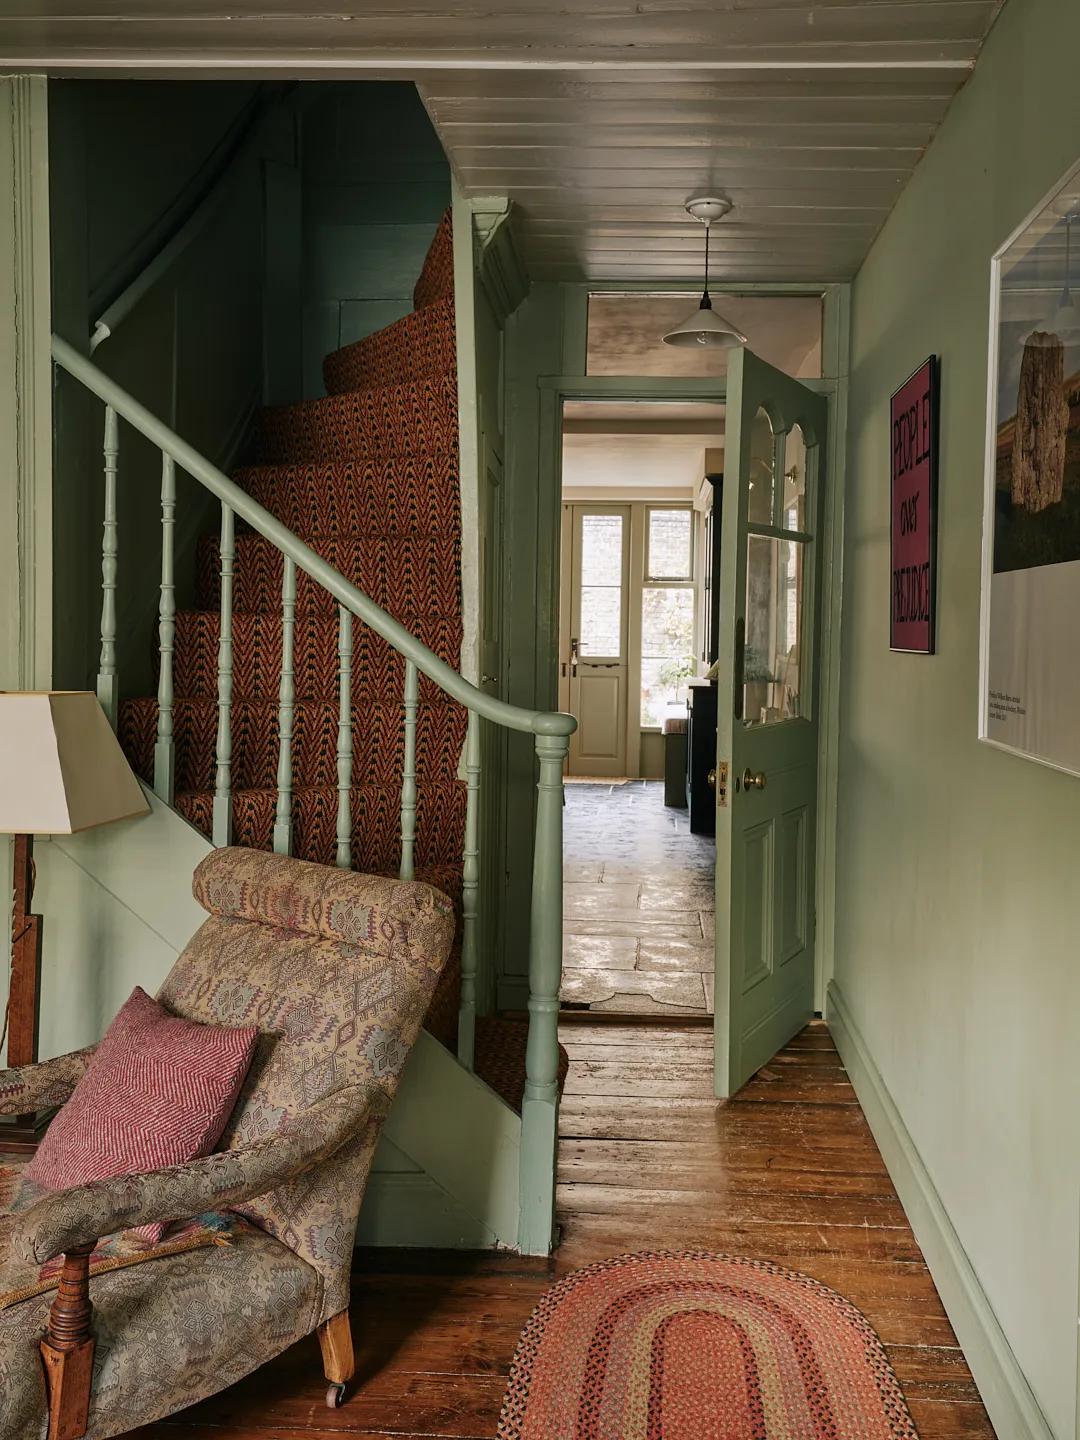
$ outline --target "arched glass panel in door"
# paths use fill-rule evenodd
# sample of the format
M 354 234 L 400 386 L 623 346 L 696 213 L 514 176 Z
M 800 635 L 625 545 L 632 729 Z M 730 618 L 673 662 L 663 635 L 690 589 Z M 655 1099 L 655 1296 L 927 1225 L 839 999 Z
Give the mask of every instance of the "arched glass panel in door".
M 775 461 L 770 478 L 768 515 L 760 502 L 754 505 L 755 475 L 761 476 L 764 466 L 752 462 L 748 514 L 742 716 L 745 725 L 758 726 L 794 720 L 808 715 L 807 675 L 803 657 L 804 627 L 812 590 L 811 580 L 812 534 L 807 530 L 812 477 L 809 471 L 816 457 L 799 425 L 794 425 L 773 450 Z M 764 426 L 770 424 L 764 411 L 757 412 L 752 452 L 757 459 L 759 426 L 764 446 Z

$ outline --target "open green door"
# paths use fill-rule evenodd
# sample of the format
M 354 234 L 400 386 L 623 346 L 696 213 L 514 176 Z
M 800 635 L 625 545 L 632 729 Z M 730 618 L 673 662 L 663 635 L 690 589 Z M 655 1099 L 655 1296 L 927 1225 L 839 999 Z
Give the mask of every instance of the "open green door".
M 814 881 L 818 735 L 819 535 L 822 511 L 827 401 L 743 349 L 732 354 L 728 374 L 719 619 L 716 918 L 716 1089 L 719 1096 L 735 1093 L 812 1015 L 814 987 Z

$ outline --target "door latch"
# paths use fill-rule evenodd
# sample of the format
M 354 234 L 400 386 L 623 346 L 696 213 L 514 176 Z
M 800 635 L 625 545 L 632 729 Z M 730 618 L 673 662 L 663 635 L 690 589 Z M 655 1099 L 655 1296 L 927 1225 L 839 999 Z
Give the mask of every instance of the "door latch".
M 570 674 L 572 678 L 577 676 L 578 671 L 579 649 L 579 639 L 576 637 L 570 639 Z
M 707 783 L 715 790 L 717 807 L 722 808 L 727 807 L 728 761 L 720 761 L 717 766 L 709 770 L 707 777 Z

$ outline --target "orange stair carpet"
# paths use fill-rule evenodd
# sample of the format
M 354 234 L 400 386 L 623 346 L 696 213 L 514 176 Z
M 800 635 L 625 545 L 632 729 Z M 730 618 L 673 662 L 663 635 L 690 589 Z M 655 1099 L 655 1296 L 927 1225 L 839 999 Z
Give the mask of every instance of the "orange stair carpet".
M 461 538 L 452 241 L 449 213 L 441 222 L 414 291 L 415 311 L 382 330 L 325 357 L 326 398 L 263 410 L 257 427 L 256 462 L 235 473 L 238 484 L 447 663 L 458 667 L 462 634 L 460 571 Z M 267 540 L 239 528 L 234 571 L 232 762 L 235 843 L 270 849 L 275 813 L 282 630 L 281 607 L 282 556 Z M 336 849 L 338 688 L 337 603 L 300 571 L 294 639 L 293 853 L 302 858 L 333 864 Z M 400 856 L 400 798 L 403 764 L 404 659 L 361 623 L 354 621 L 352 671 L 352 864 L 355 869 L 396 875 Z M 220 568 L 218 536 L 206 535 L 197 546 L 196 610 L 178 612 L 174 651 L 176 810 L 210 835 L 216 756 Z M 460 912 L 465 790 L 457 772 L 466 729 L 466 711 L 422 677 L 417 730 L 416 874 L 451 895 Z M 484 1017 L 477 1024 L 476 1070 L 518 1109 L 524 1084 L 525 1023 Z M 121 705 L 119 736 L 134 770 L 149 782 L 152 777 L 158 702 L 150 697 Z M 449 1048 L 456 1049 L 461 946 L 428 1012 L 428 1027 Z

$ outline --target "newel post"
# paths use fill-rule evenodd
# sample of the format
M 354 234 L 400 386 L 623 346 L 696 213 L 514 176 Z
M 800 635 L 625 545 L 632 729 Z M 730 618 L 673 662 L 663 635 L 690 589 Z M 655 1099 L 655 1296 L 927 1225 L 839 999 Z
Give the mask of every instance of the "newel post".
M 70 1249 L 65 1255 L 57 1295 L 51 1306 L 47 1330 L 40 1347 L 45 1373 L 49 1410 L 48 1440 L 79 1440 L 87 1431 L 93 1368 L 94 1342 L 90 1329 L 93 1310 L 89 1292 L 89 1264 L 95 1245 L 91 1243 Z
M 558 1017 L 562 962 L 563 879 L 563 770 L 569 742 L 567 733 L 541 733 L 535 738 L 539 769 L 531 912 L 529 970 L 529 1027 L 526 1058 L 526 1081 L 522 1110 L 519 1246 L 524 1254 L 548 1254 L 554 1235 L 558 1094 Z

